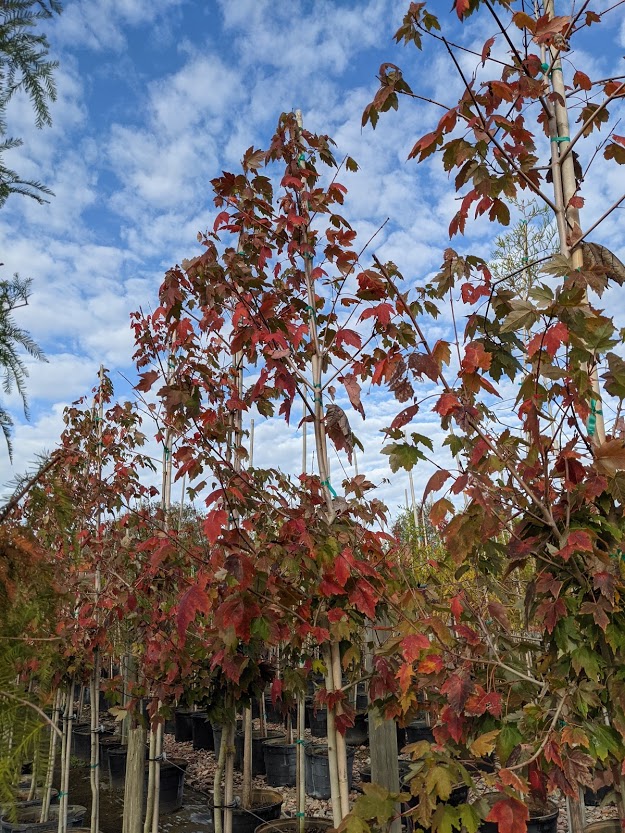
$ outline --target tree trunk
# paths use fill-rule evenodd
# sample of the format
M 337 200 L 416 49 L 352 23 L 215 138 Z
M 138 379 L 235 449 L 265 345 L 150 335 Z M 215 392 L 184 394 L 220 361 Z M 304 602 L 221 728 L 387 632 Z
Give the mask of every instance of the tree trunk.
M 127 757 L 125 783 L 122 833 L 142 833 L 145 761 L 145 749 L 147 737 L 147 730 L 139 718 L 134 725 L 130 725 L 127 734 Z

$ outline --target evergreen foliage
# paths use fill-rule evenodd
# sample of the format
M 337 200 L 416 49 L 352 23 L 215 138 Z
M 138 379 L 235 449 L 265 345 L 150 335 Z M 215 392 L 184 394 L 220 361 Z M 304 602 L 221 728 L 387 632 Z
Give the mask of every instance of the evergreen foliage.
M 22 139 L 8 136 L 6 109 L 10 100 L 20 91 L 27 95 L 33 107 L 36 127 L 40 128 L 51 125 L 49 104 L 57 99 L 53 74 L 58 62 L 49 60 L 49 46 L 47 34 L 36 31 L 37 24 L 61 12 L 62 7 L 58 0 L 6 0 L 0 6 L 0 138 L 0 207 L 5 203 L 11 193 L 16 193 L 28 196 L 41 203 L 45 201 L 44 195 L 50 195 L 51 191 L 38 181 L 22 179 L 19 174 L 5 165 L 3 159 L 6 151 L 19 147 L 23 144 Z
M 15 388 L 21 397 L 26 417 L 28 417 L 28 403 L 26 389 L 27 368 L 19 353 L 20 348 L 36 359 L 46 361 L 45 355 L 27 332 L 16 324 L 12 314 L 16 308 L 27 304 L 31 281 L 21 279 L 16 274 L 11 281 L 0 281 L 0 373 L 3 391 L 9 395 Z M 12 418 L 4 406 L 0 402 L 0 426 L 6 441 L 10 458 L 12 454 L 12 447 L 10 433 L 13 423 Z

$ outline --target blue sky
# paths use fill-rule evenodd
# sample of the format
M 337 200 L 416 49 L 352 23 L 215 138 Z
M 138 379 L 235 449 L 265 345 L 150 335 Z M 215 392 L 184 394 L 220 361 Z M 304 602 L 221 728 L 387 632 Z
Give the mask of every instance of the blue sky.
M 44 181 L 57 195 L 45 206 L 13 196 L 0 214 L 0 244 L 5 273 L 33 277 L 33 294 L 29 307 L 19 312 L 19 324 L 28 329 L 48 354 L 49 364 L 28 364 L 32 420 L 26 424 L 15 397 L 8 400 L 16 421 L 14 467 L 0 447 L 0 483 L 6 483 L 44 449 L 52 449 L 62 428 L 62 407 L 92 389 L 101 361 L 110 369 L 118 393 L 124 397 L 134 376 L 129 315 L 133 309 L 152 307 L 165 269 L 197 253 L 196 232 L 212 226 L 211 178 L 236 167 L 247 146 L 266 147 L 280 112 L 300 107 L 309 130 L 329 133 L 361 166 L 359 174 L 342 177 L 350 192 L 345 212 L 364 241 L 389 217 L 371 252 L 396 262 L 409 280 L 421 281 L 437 269 L 448 241 L 446 229 L 456 208 L 452 189 L 439 165 L 421 168 L 405 159 L 416 137 L 431 127 L 434 109 L 405 100 L 398 113 L 384 116 L 375 132 L 360 127 L 361 112 L 375 92 L 377 67 L 384 61 L 398 62 L 413 86 L 451 103 L 460 86 L 442 52 L 399 47 L 391 40 L 408 3 L 379 0 L 314 0 L 205 2 L 181 0 L 66 0 L 64 13 L 48 26 L 53 54 L 58 60 L 58 101 L 52 106 L 53 128 L 35 131 L 29 103 L 16 99 L 9 112 L 9 133 L 23 137 L 26 144 L 7 161 L 24 175 Z M 381 495 L 394 511 L 403 500 L 408 477 L 391 476 L 380 453 L 380 433 L 396 406 L 372 396 L 364 401 L 368 421 L 354 424 L 368 451 L 359 467 L 382 484 Z M 603 77 L 623 70 L 625 5 L 613 11 L 610 26 L 597 27 L 572 61 L 591 76 Z M 287 436 L 281 424 L 259 424 L 256 439 L 256 464 L 279 461 L 288 470 L 301 459 L 300 441 L 295 429 Z M 588 223 L 625 189 L 625 177 L 612 167 L 610 177 L 600 175 L 586 188 Z M 494 230 L 480 221 L 456 247 L 489 256 Z M 488 34 L 481 19 L 452 27 L 453 37 L 465 44 L 481 43 Z M 603 240 L 623 255 L 618 211 L 603 228 Z M 414 429 L 442 439 L 434 421 L 424 414 Z M 436 0 L 430 7 L 447 21 L 450 1 Z M 431 471 L 426 465 L 414 475 L 421 491 Z M 434 338 L 447 333 L 446 319 L 430 329 Z M 559 2 L 560 14 L 568 14 L 570 3 Z M 474 60 L 465 55 L 462 64 L 472 69 Z M 612 4 L 592 3 L 597 10 Z

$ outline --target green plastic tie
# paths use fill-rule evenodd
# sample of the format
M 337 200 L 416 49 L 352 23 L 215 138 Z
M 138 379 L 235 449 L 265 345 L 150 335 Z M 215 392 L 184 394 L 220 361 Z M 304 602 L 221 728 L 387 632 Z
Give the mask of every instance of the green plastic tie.
M 545 63 L 541 63 L 541 69 L 543 72 L 547 72 L 549 69 L 549 64 Z
M 523 225 L 527 225 L 528 222 L 527 219 L 522 219 L 521 221 L 520 219 L 520 224 Z
M 313 395 L 313 402 L 321 404 L 323 404 L 321 397 L 317 397 Z
M 301 812 L 296 812 L 296 818 L 305 818 L 305 813 Z
M 90 769 L 95 769 L 99 767 L 101 765 L 98 763 L 94 764 L 92 764 L 90 765 Z
M 170 357 L 168 360 L 168 365 L 170 368 L 174 368 L 175 366 L 175 361 L 174 359 Z
M 306 252 L 301 255 L 306 259 L 312 260 L 314 259 L 314 255 L 310 253 Z
M 312 318 L 316 321 L 316 310 L 312 307 L 310 305 L 306 305 L 305 309 L 311 314 Z
M 305 739 L 297 739 L 296 738 L 295 743 L 301 745 L 305 745 L 306 743 Z
M 68 796 L 68 792 L 63 791 L 59 791 L 58 794 L 58 798 L 61 798 L 65 796 Z
M 551 142 L 559 143 L 566 142 L 570 142 L 571 140 L 569 136 L 562 136 L 560 137 L 553 137 L 551 138 Z
M 526 264 L 528 263 L 528 259 L 527 257 L 523 257 L 522 259 L 522 263 Z
M 592 399 L 591 402 L 591 412 L 588 418 L 587 425 L 587 430 L 590 437 L 594 436 L 596 429 L 596 400 Z M 601 413 L 601 411 L 598 412 Z
M 313 388 L 316 388 L 321 389 L 322 386 L 321 383 L 313 383 Z
M 329 479 L 325 479 L 327 480 L 322 481 L 322 485 L 323 485 L 327 486 L 331 493 L 331 494 L 334 498 L 338 497 L 337 493 L 331 484 Z
M 169 460 L 170 450 L 167 446 L 163 445 L 164 454 L 165 456 L 165 460 Z
M 303 168 L 306 160 L 306 156 L 304 152 L 302 152 L 298 155 L 297 159 L 298 165 Z
M 240 250 L 235 253 L 240 256 L 245 256 L 245 252 L 241 250 Z

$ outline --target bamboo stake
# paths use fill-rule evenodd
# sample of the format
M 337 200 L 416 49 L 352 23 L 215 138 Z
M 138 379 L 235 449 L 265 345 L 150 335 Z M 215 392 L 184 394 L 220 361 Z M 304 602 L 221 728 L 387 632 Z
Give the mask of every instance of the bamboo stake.
M 101 656 L 100 649 L 96 646 L 93 657 L 93 667 L 90 685 L 90 697 L 91 701 L 90 714 L 90 782 L 92 798 L 91 811 L 91 833 L 99 833 L 100 779 L 100 746 L 99 742 L 100 724 L 99 699 L 101 670 Z M 104 402 L 104 367 L 101 363 L 99 371 L 99 389 L 97 402 L 96 425 L 97 447 L 96 457 L 98 482 L 102 481 L 102 446 Z M 95 571 L 95 610 L 98 611 L 98 604 L 102 589 L 101 567 L 98 560 Z M 101 530 L 102 514 L 101 507 L 98 506 L 96 521 L 97 528 L 96 535 L 97 542 L 101 544 Z
M 49 810 L 50 806 L 52 785 L 56 760 L 57 738 L 57 732 L 51 729 L 47 767 L 42 799 L 42 807 L 39 821 L 43 823 L 48 821 Z M 58 721 L 61 710 L 62 693 L 59 688 L 55 693 L 52 714 L 52 722 L 58 727 Z
M 222 796 L 221 782 L 223 777 L 226 758 L 226 748 L 225 727 L 222 726 L 221 744 L 214 776 L 213 799 L 213 823 L 214 833 L 223 833 Z
M 349 796 L 347 762 L 347 751 L 344 735 L 335 729 L 337 752 L 337 771 L 339 786 L 339 790 L 341 813 L 342 819 L 349 814 Z M 334 688 L 336 692 L 342 688 L 342 673 L 340 655 L 340 648 L 338 642 L 332 642 L 331 647 L 332 664 L 333 668 Z M 336 716 L 342 714 L 343 710 L 340 702 L 336 708 Z
M 297 699 L 297 727 L 296 770 L 296 782 L 297 798 L 296 817 L 298 820 L 298 833 L 304 833 L 305 826 L 306 806 L 305 777 L 305 696 L 300 694 Z
M 62 749 L 61 774 L 61 789 L 59 792 L 60 803 L 58 825 L 58 833 L 66 833 L 67 829 L 68 798 L 69 784 L 71 751 L 72 731 L 72 725 L 74 718 L 74 707 L 75 681 L 72 677 L 67 693 L 67 697 L 64 716 L 64 727 Z

